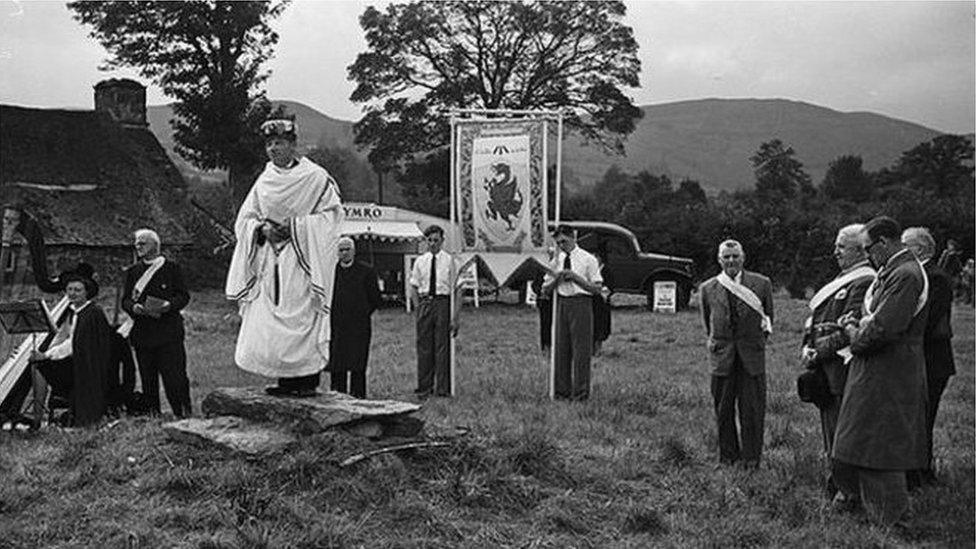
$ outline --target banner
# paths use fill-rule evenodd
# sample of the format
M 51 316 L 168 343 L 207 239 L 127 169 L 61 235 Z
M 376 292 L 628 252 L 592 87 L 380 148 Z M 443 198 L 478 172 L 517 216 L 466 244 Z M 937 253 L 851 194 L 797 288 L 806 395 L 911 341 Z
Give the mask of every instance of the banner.
M 514 121 L 474 121 L 462 124 L 459 130 L 458 183 L 460 216 L 464 250 L 488 252 L 532 252 L 544 249 L 546 225 L 545 216 L 545 160 L 543 156 L 544 123 L 537 120 L 518 120 Z

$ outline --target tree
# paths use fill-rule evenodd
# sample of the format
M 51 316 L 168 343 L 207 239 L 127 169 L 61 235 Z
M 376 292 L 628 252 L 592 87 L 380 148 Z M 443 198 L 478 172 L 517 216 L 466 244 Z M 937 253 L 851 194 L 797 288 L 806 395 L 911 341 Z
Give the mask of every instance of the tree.
M 795 153 L 792 147 L 785 147 L 781 140 L 775 139 L 762 143 L 757 153 L 750 158 L 756 177 L 756 192 L 762 199 L 778 200 L 794 198 L 800 192 L 805 195 L 812 194 L 813 189 L 809 175 L 803 170 L 803 164 L 794 157 Z
M 965 135 L 941 135 L 930 141 L 921 144 L 908 151 L 903 153 L 895 169 L 902 181 L 910 187 L 940 197 L 956 196 L 968 189 L 972 189 L 974 184 L 973 165 L 974 153 L 973 142 Z
M 279 37 L 268 24 L 286 8 L 287 0 L 238 2 L 209 0 L 188 2 L 78 1 L 67 4 L 76 20 L 92 28 L 90 33 L 110 54 L 106 67 L 131 67 L 160 87 L 164 94 L 175 99 L 173 127 L 178 153 L 200 169 L 227 169 L 236 201 L 242 200 L 264 158 L 263 149 L 257 128 L 271 109 L 260 88 L 270 73 L 261 67 L 271 56 Z
M 821 185 L 821 189 L 825 196 L 835 200 L 839 199 L 857 203 L 866 201 L 871 198 L 873 187 L 871 175 L 863 169 L 863 161 L 860 156 L 846 155 L 837 158 L 830 163 Z
M 442 147 L 450 140 L 445 110 L 453 108 L 516 109 L 567 109 L 566 126 L 614 151 L 623 151 L 622 135 L 630 133 L 643 114 L 619 88 L 639 86 L 640 63 L 632 30 L 620 22 L 626 10 L 621 1 L 589 2 L 500 2 L 480 1 L 422 2 L 389 5 L 384 13 L 370 6 L 359 19 L 369 46 L 347 70 L 357 85 L 350 99 L 367 104 L 363 118 L 356 125 L 356 144 L 371 147 L 370 162 L 381 172 L 399 161 Z

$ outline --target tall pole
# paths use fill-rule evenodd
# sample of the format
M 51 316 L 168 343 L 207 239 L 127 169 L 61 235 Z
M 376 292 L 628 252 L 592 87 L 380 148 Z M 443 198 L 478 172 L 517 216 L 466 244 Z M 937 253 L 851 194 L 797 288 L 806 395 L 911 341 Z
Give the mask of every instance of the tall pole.
M 457 207 L 456 203 L 458 196 L 457 149 L 460 145 L 456 133 L 460 131 L 460 126 L 455 123 L 453 116 L 451 122 L 450 178 L 450 212 L 452 241 L 454 244 L 451 249 L 455 276 L 451 280 L 450 301 L 450 311 L 451 325 L 458 321 L 455 315 L 457 295 L 457 254 L 460 246 L 457 240 Z M 450 368 L 450 393 L 452 397 L 456 395 L 456 338 L 453 332 L 450 338 L 450 358 L 449 362 Z
M 559 110 L 557 121 L 555 192 L 555 204 L 554 221 L 557 228 L 561 220 L 561 177 L 562 155 L 563 123 L 563 111 Z M 558 286 L 553 288 L 552 305 L 552 315 L 550 347 L 550 362 L 549 395 L 551 400 L 555 400 L 555 383 L 556 367 L 555 363 L 556 351 L 556 334 L 558 326 L 557 312 L 558 308 Z M 558 257 L 558 251 L 554 257 Z

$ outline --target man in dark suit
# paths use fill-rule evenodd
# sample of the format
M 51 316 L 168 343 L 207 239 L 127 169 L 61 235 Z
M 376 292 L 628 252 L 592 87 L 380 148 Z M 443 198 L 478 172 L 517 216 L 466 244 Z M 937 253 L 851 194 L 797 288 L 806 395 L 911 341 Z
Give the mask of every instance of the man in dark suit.
M 330 389 L 362 399 L 366 398 L 366 375 L 371 337 L 371 315 L 380 306 L 381 299 L 376 272 L 368 265 L 355 261 L 355 243 L 351 238 L 344 236 L 338 240 L 338 263 L 335 273 L 330 320 L 331 332 L 329 362 L 326 369 L 330 374 Z
M 803 351 L 803 359 L 808 369 L 821 371 L 826 382 L 827 393 L 816 403 L 820 413 L 823 437 L 826 456 L 830 455 L 848 369 L 849 354 L 842 351 L 851 344 L 839 323 L 843 318 L 859 318 L 865 294 L 875 278 L 876 272 L 869 264 L 860 236 L 863 229 L 863 224 L 853 224 L 841 228 L 835 240 L 834 256 L 841 270 L 836 277 L 817 291 L 808 304 L 812 315 L 807 319 Z M 828 478 L 827 487 L 830 499 L 834 497 L 836 489 L 832 479 Z
M 722 272 L 701 284 L 701 308 L 707 339 L 707 346 L 712 366 L 711 390 L 717 418 L 720 460 L 723 464 L 735 464 L 741 461 L 745 468 L 758 468 L 762 453 L 766 392 L 765 365 L 765 343 L 772 330 L 773 308 L 771 281 L 763 275 L 743 270 L 745 255 L 741 244 L 734 240 L 726 240 L 719 245 L 718 259 Z M 736 409 L 741 430 L 741 442 L 736 422 Z
M 158 413 L 160 409 L 158 379 L 162 377 L 164 389 L 174 415 L 182 418 L 191 414 L 189 383 L 186 372 L 185 333 L 181 311 L 190 301 L 180 266 L 160 255 L 161 242 L 157 233 L 149 229 L 136 230 L 134 245 L 138 262 L 126 269 L 122 303 L 123 308 L 134 321 L 129 337 L 136 354 L 146 406 L 151 413 Z
M 923 227 L 910 227 L 902 233 L 901 239 L 907 248 L 912 251 L 923 266 L 929 282 L 929 293 L 928 297 L 929 313 L 925 330 L 923 344 L 925 358 L 928 399 L 926 409 L 927 465 L 924 469 L 909 471 L 907 481 L 909 490 L 926 483 L 931 484 L 936 481 L 933 459 L 933 429 L 940 401 L 950 376 L 956 373 L 951 342 L 952 334 L 950 321 L 953 296 L 953 278 L 933 260 L 935 249 L 935 241 L 928 229 Z

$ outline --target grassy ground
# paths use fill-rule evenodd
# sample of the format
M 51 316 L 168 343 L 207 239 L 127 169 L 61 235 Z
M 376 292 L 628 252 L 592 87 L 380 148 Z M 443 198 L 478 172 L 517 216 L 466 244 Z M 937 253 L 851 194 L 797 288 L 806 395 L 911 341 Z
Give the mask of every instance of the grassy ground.
M 716 467 L 716 437 L 708 390 L 708 374 L 697 310 L 668 317 L 632 307 L 614 309 L 614 332 L 594 364 L 592 399 L 585 403 L 548 402 L 546 359 L 538 352 L 535 310 L 499 304 L 465 310 L 458 345 L 458 397 L 428 401 L 421 413 L 429 425 L 472 429 L 449 447 L 378 457 L 342 470 L 337 463 L 367 443 L 334 433 L 307 438 L 283 453 L 252 460 L 166 440 L 158 420 L 127 419 L 98 431 L 47 430 L 34 434 L 0 433 L 0 547 L 584 547 L 670 547 L 973 546 L 974 537 L 974 310 L 957 306 L 953 317 L 958 374 L 949 382 L 934 437 L 941 485 L 915 493 L 908 528 L 882 531 L 856 516 L 833 514 L 820 494 L 824 464 L 816 409 L 794 397 L 795 359 L 804 313 L 802 302 L 779 298 L 777 330 L 767 357 L 769 384 L 764 465 L 756 473 Z M 214 386 L 264 383 L 232 367 L 236 326 L 232 308 L 216 295 L 197 295 L 188 314 L 188 347 L 195 406 Z M 369 383 L 371 398 L 403 398 L 415 384 L 412 316 L 392 308 L 376 314 Z

